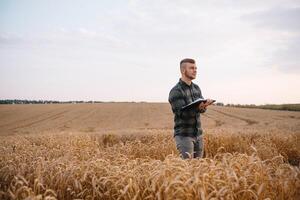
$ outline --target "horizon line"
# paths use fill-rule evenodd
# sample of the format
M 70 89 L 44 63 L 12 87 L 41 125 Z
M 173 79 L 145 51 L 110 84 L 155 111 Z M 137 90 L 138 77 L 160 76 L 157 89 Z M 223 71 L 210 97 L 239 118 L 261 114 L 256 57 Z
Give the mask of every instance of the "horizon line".
M 37 99 L 39 100 L 31 99 L 0 99 L 0 102 L 7 101 L 19 101 L 38 102 L 49 102 L 62 103 L 170 103 L 167 101 L 126 101 L 116 101 L 112 100 L 108 101 L 98 100 L 49 100 Z M 273 104 L 275 103 L 258 104 L 252 103 L 248 104 L 236 103 L 232 103 L 216 102 L 215 105 L 217 104 L 230 105 L 253 105 L 257 106 L 264 105 L 289 105 L 300 104 L 300 102 L 290 103 L 279 103 Z

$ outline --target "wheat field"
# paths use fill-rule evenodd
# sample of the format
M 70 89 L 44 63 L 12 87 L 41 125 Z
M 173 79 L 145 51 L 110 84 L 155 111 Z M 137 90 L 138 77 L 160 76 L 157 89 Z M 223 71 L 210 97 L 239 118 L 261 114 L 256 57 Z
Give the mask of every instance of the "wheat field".
M 168 103 L 101 103 L 95 104 L 20 105 L 0 105 L 0 199 L 300 199 L 300 112 L 281 111 L 211 106 L 201 117 L 204 135 L 205 158 L 182 160 L 177 152 L 173 137 L 173 117 Z

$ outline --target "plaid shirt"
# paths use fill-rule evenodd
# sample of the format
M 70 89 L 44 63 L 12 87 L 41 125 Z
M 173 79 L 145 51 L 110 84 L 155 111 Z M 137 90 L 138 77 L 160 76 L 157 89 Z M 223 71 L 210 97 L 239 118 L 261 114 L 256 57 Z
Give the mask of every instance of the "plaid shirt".
M 170 91 L 168 100 L 171 105 L 174 116 L 174 136 L 178 135 L 183 136 L 188 136 L 192 137 L 201 135 L 202 131 L 200 117 L 200 113 L 204 113 L 207 109 L 199 109 L 199 107 L 192 109 L 181 111 L 181 107 L 186 105 L 190 103 L 199 98 L 203 98 L 201 91 L 198 85 L 193 83 L 192 82 L 190 86 L 180 79 L 179 81 Z

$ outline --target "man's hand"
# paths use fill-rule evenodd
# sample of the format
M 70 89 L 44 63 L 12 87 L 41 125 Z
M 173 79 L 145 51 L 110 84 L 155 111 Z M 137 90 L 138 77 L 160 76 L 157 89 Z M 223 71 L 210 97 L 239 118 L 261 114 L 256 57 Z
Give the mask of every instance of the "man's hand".
M 204 109 L 208 106 L 212 104 L 213 104 L 214 101 L 210 99 L 206 99 L 208 100 L 205 102 L 206 103 L 202 102 L 199 104 L 199 108 L 200 110 Z

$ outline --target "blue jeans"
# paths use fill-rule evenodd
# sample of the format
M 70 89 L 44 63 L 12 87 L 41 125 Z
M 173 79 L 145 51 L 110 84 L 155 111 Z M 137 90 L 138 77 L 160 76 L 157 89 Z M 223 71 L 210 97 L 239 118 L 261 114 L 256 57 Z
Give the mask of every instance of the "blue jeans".
M 184 136 L 180 136 L 176 135 L 175 137 L 176 147 L 180 153 L 182 158 L 185 159 L 192 157 L 190 158 L 202 158 L 204 149 L 203 148 L 203 140 L 202 135 L 195 137 Z

